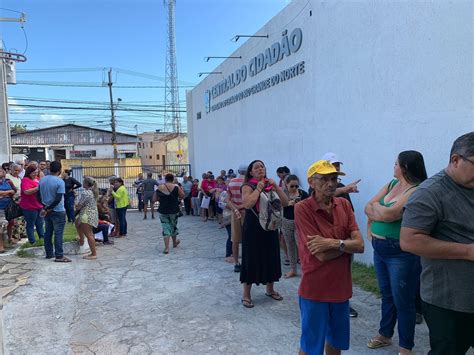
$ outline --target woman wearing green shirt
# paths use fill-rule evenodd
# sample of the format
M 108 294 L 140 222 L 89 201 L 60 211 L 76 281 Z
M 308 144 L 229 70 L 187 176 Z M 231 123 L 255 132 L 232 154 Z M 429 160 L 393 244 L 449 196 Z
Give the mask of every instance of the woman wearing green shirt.
M 395 325 L 398 320 L 399 346 L 399 354 L 409 354 L 414 346 L 415 323 L 416 317 L 415 302 L 421 267 L 419 257 L 401 250 L 399 241 L 403 208 L 409 197 L 416 189 L 419 184 L 427 178 L 424 162 L 422 154 L 416 151 L 404 151 L 399 154 L 394 167 L 394 179 L 383 187 L 368 203 L 364 209 L 369 221 L 369 231 L 368 236 L 372 238 L 372 244 L 374 251 L 374 264 L 379 285 L 382 296 L 382 317 L 378 334 L 367 343 L 368 347 L 374 349 L 390 345 Z
M 123 179 L 117 178 L 113 183 L 113 189 L 111 186 L 110 191 L 111 195 L 115 198 L 115 207 L 119 224 L 119 228 L 120 234 L 119 236 L 123 237 L 127 236 L 127 225 L 126 214 L 127 208 L 129 204 L 129 198 L 127 190 L 124 185 Z

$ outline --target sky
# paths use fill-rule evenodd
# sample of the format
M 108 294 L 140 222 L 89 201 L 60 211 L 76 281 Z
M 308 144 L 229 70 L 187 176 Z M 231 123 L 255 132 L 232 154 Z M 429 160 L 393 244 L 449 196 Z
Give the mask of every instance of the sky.
M 27 21 L 22 28 L 20 23 L 0 22 L 0 34 L 5 52 L 24 53 L 28 61 L 16 65 L 17 85 L 7 85 L 10 106 L 9 115 L 11 123 L 23 123 L 30 129 L 72 123 L 106 129 L 110 128 L 110 100 L 108 86 L 102 84 L 107 81 L 107 71 L 112 68 L 114 102 L 117 106 L 117 131 L 131 133 L 163 129 L 164 84 L 167 34 L 165 6 L 161 0 L 3 0 L 0 4 L 0 17 L 19 18 L 21 12 L 25 13 Z M 223 59 L 204 61 L 205 56 L 228 56 L 243 43 L 242 39 L 237 43 L 229 40 L 236 34 L 253 34 L 287 5 L 290 0 L 176 0 L 176 52 L 180 93 L 180 105 L 185 111 L 185 90 L 189 90 L 201 80 L 197 73 L 212 71 Z M 69 110 L 36 106 L 75 107 Z M 182 123 L 186 125 L 186 114 L 182 113 Z M 83 110 L 91 106 L 96 110 Z

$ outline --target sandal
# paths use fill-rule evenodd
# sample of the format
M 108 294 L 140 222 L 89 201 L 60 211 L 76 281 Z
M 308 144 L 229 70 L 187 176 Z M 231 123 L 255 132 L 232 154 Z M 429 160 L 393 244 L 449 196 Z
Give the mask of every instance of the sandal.
M 247 308 L 253 308 L 254 306 L 254 304 L 253 304 L 251 299 L 241 299 L 242 305 Z
M 277 292 L 275 291 L 271 293 L 266 292 L 265 295 L 272 298 L 274 300 L 278 301 L 282 301 L 283 299 L 283 297 Z
M 167 248 L 165 248 L 163 252 L 163 254 L 168 254 L 169 253 L 169 249 Z
M 298 276 L 297 275 L 297 273 L 295 272 L 289 271 L 291 272 L 288 272 L 284 274 L 284 278 L 287 279 L 294 277 Z
M 175 244 L 174 242 L 173 244 L 173 248 L 176 248 L 180 243 L 180 239 L 177 239 Z
M 82 257 L 84 258 L 82 259 L 91 260 L 96 260 L 97 258 L 97 256 L 94 256 L 90 254 Z
M 55 260 L 53 261 L 58 262 L 63 262 L 67 263 L 72 261 L 70 259 L 66 257 L 61 257 L 63 258 L 55 258 Z
M 374 338 L 371 338 L 367 344 L 367 347 L 371 349 L 376 349 L 392 345 L 392 343 L 380 339 Z

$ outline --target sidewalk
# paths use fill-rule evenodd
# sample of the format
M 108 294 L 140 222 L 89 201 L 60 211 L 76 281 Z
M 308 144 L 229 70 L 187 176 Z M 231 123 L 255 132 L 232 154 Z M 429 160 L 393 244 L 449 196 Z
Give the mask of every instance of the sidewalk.
M 34 272 L 30 277 L 27 285 L 16 290 L 4 299 L 4 343 L 7 354 L 240 354 L 294 354 L 298 352 L 300 330 L 297 297 L 299 278 L 279 281 L 275 287 L 284 297 L 283 302 L 274 301 L 264 295 L 265 286 L 253 287 L 254 309 L 246 309 L 241 304 L 241 287 L 238 274 L 233 272 L 233 265 L 224 261 L 225 242 L 227 237 L 225 229 L 218 229 L 215 222 L 201 222 L 199 218 L 186 216 L 179 220 L 181 245 L 166 255 L 162 254 L 163 246 L 159 219 L 143 221 L 140 213 L 128 212 L 129 237 L 116 240 L 115 246 L 101 246 L 98 250 L 99 260 L 87 261 L 75 256 L 70 264 L 55 263 L 44 259 L 33 259 Z M 367 340 L 377 332 L 380 313 L 380 301 L 370 294 L 356 289 L 353 305 L 359 312 L 359 317 L 351 320 L 351 350 L 345 354 L 396 354 L 399 347 L 393 346 L 373 351 L 366 347 Z M 427 328 L 424 324 L 417 326 L 416 353 L 426 354 L 428 350 Z

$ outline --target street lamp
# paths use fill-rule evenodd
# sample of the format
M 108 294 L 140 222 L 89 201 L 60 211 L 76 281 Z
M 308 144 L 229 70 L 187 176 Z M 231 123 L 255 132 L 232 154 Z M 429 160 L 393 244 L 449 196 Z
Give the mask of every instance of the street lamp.
M 222 59 L 240 59 L 243 57 L 239 56 L 206 56 L 208 57 L 204 57 L 204 61 L 207 62 L 212 58 L 213 59 L 217 58 Z
M 231 41 L 236 42 L 241 38 L 269 38 L 269 35 L 235 35 L 232 39 L 231 37 Z
M 201 77 L 203 75 L 208 74 L 206 75 L 217 74 L 222 74 L 222 72 L 200 72 L 199 74 L 198 72 L 198 77 Z

